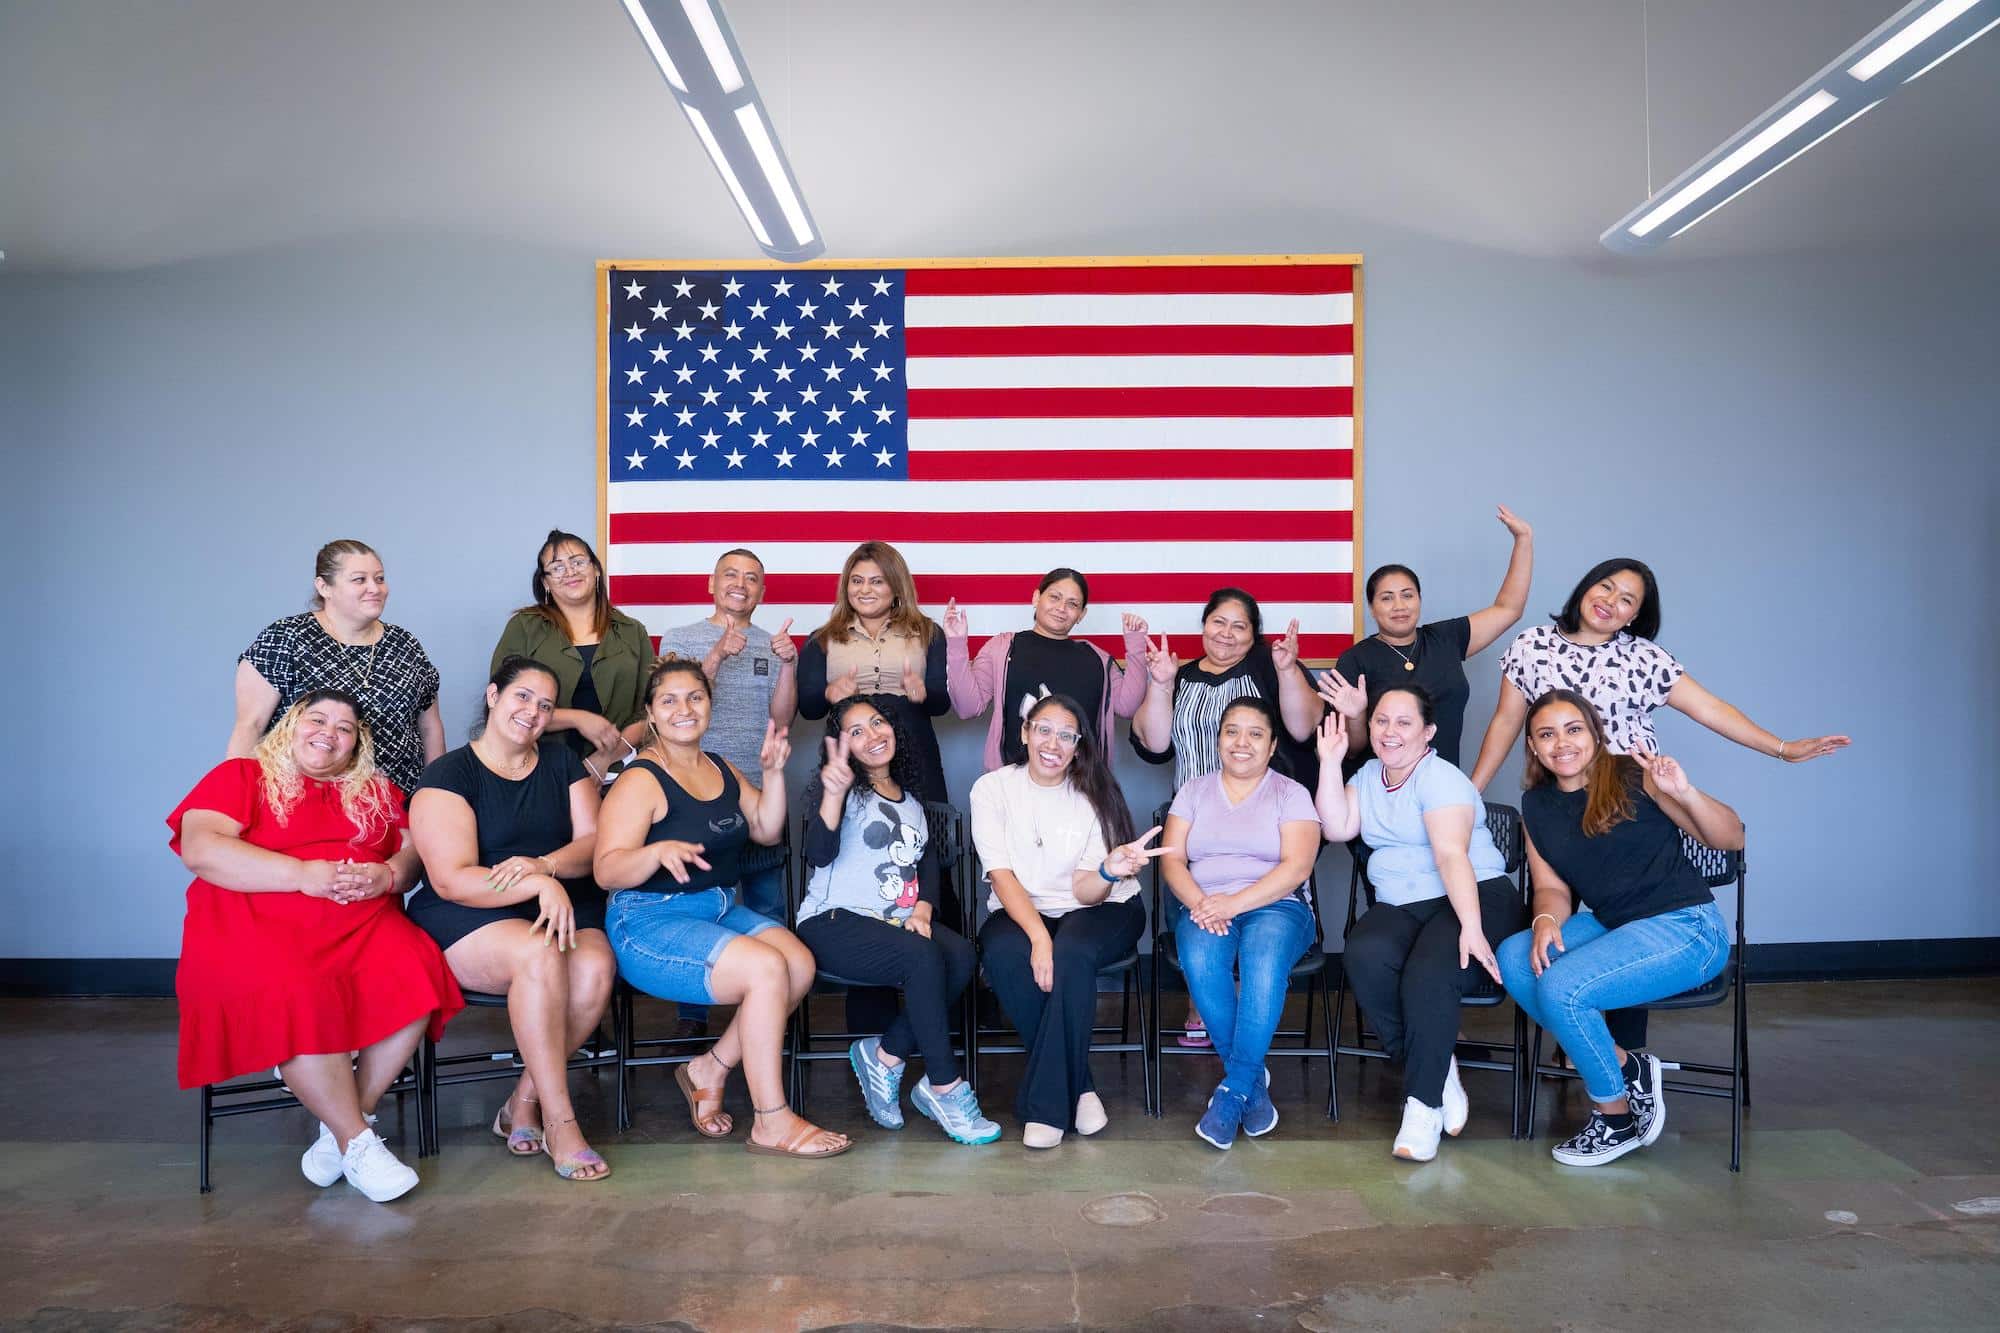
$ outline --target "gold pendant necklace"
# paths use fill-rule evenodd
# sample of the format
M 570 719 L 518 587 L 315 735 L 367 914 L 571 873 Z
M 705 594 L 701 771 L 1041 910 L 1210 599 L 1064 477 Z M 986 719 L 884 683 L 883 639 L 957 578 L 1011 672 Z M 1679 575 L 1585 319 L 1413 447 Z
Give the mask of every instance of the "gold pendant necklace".
M 1413 672 L 1416 668 L 1415 662 L 1401 651 L 1400 647 L 1390 642 L 1378 634 L 1378 639 L 1391 649 L 1403 661 L 1403 665 L 1406 672 Z

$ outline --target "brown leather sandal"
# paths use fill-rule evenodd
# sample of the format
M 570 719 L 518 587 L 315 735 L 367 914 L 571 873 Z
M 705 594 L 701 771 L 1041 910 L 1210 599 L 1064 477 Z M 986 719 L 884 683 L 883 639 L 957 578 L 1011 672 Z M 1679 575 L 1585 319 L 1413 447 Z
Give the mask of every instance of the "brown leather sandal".
M 746 1151 L 753 1154 L 802 1159 L 817 1159 L 834 1157 L 849 1151 L 854 1145 L 852 1139 L 827 1151 L 804 1151 L 806 1146 L 821 1136 L 835 1134 L 800 1118 L 797 1129 L 776 1145 L 763 1145 L 751 1140 L 746 1141 Z M 765 1110 L 757 1113 L 773 1115 L 773 1111 Z
M 733 1130 L 733 1120 L 720 1106 L 724 1093 L 724 1087 L 702 1088 L 696 1087 L 685 1063 L 674 1068 L 674 1080 L 687 1101 L 691 1122 L 698 1133 L 707 1138 L 718 1139 L 729 1137 Z M 717 1109 L 705 1115 L 699 1111 L 699 1103 L 710 1100 L 717 1102 Z M 708 1123 L 721 1123 L 721 1129 L 709 1129 Z M 725 1082 L 729 1067 L 725 1067 Z

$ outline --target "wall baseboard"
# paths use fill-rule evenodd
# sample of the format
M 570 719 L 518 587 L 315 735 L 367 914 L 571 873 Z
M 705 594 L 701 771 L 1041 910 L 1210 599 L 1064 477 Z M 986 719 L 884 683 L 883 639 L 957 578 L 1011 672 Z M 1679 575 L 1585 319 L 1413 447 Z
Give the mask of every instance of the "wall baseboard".
M 1962 978 L 2000 975 L 2000 937 L 1979 938 L 1809 942 L 1751 945 L 1746 963 L 1751 982 L 1772 982 Z M 171 997 L 177 960 L 173 958 L 0 958 L 0 997 Z M 1168 983 L 1173 990 L 1182 989 L 1177 975 Z

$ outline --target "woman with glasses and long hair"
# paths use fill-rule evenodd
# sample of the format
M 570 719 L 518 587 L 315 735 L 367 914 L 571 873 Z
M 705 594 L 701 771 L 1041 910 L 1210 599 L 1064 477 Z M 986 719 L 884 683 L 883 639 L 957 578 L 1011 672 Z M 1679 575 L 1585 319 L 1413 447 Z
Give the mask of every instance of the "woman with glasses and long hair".
M 419 1181 L 372 1129 L 374 1107 L 408 1063 L 427 1026 L 434 1039 L 464 1002 L 435 944 L 405 917 L 401 898 L 420 873 L 399 790 L 376 768 L 374 747 L 357 698 L 343 690 L 311 689 L 291 704 L 247 757 L 228 759 L 207 774 L 169 816 L 170 845 L 196 877 L 189 888 L 176 988 L 180 1011 L 179 1082 L 189 1089 L 276 1065 L 287 1085 L 319 1123 L 318 1136 L 299 1162 L 306 1179 L 321 1188 L 343 1178 L 376 1203 L 399 1197 Z
M 1015 1105 L 1027 1148 L 1054 1148 L 1071 1129 L 1086 1136 L 1103 1130 L 1108 1118 L 1090 1073 L 1089 1050 L 1096 1011 L 1097 971 L 1134 950 L 1145 924 L 1136 877 L 1147 861 L 1166 849 L 1146 847 L 1159 829 L 1135 838 L 1130 813 L 1079 704 L 1063 695 L 1039 700 L 1021 724 L 1026 760 L 986 773 L 971 791 L 971 830 L 989 885 L 988 918 L 978 935 L 987 976 L 1028 1052 Z
M 601 777 L 644 737 L 642 689 L 655 657 L 646 627 L 611 604 L 604 569 L 588 542 L 573 533 L 552 529 L 538 551 L 531 577 L 531 604 L 512 613 L 493 652 L 490 669 L 497 670 L 504 659 L 516 655 L 534 659 L 551 670 L 557 685 L 556 705 L 545 731 L 567 743 Z

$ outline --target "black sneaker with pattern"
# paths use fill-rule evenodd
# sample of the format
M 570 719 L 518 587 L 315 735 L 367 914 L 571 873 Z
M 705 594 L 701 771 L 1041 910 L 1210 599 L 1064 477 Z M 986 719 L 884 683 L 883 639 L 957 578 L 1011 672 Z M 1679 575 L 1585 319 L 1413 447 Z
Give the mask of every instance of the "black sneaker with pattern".
M 1655 1056 L 1635 1052 L 1629 1053 L 1625 1069 L 1630 1107 L 1640 1130 L 1641 1146 L 1652 1146 L 1664 1130 L 1666 1114 L 1660 1061 Z
M 1593 1109 L 1585 1126 L 1574 1137 L 1552 1148 L 1552 1156 L 1558 1162 L 1566 1165 L 1588 1167 L 1603 1165 L 1643 1146 L 1640 1127 L 1635 1116 L 1630 1115 L 1608 1118 L 1604 1113 Z M 1613 1124 L 1614 1119 L 1624 1123 Z

